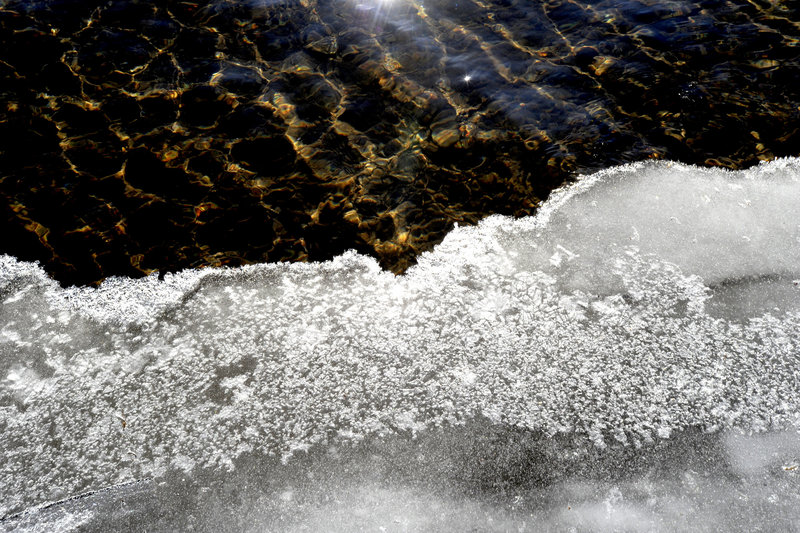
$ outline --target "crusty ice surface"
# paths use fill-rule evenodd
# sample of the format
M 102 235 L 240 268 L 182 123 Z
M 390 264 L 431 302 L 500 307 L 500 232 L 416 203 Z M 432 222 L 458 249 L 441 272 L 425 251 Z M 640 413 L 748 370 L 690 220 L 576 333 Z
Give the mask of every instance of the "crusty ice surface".
M 99 288 L 61 288 L 37 266 L 0 255 L 0 515 L 126 481 L 156 477 L 168 471 L 228 471 L 242 454 L 265 453 L 285 458 L 318 445 L 459 424 L 475 417 L 555 437 L 564 435 L 597 448 L 649 445 L 688 428 L 707 430 L 797 431 L 800 403 L 800 159 L 782 159 L 737 174 L 670 163 L 641 163 L 602 171 L 554 194 L 536 217 L 516 220 L 492 216 L 477 227 L 458 228 L 402 278 L 382 271 L 372 259 L 350 253 L 322 264 L 260 265 L 231 270 L 208 269 L 139 280 L 110 279 Z
M 116 486 L 41 509 L 34 509 L 0 523 L 0 529 L 27 533 L 135 531 L 272 532 L 430 531 L 461 533 L 465 531 L 498 532 L 520 531 L 539 532 L 591 531 L 597 532 L 644 531 L 650 532 L 795 531 L 800 520 L 800 439 L 795 431 L 749 435 L 736 430 L 709 435 L 688 432 L 628 454 L 601 452 L 592 457 L 571 458 L 547 442 L 513 430 L 494 427 L 483 430 L 474 426 L 459 430 L 427 430 L 419 439 L 385 438 L 352 447 L 330 447 L 325 451 L 295 457 L 287 465 L 239 462 L 236 471 L 186 484 L 148 480 Z M 513 473 L 524 473 L 526 480 L 514 479 Z

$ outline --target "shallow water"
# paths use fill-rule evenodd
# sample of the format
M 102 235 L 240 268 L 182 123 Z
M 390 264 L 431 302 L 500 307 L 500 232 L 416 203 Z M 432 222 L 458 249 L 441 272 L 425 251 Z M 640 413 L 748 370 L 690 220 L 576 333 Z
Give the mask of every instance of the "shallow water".
M 553 188 L 581 173 L 631 161 L 656 157 L 735 169 L 799 152 L 800 84 L 798 9 L 795 2 L 702 1 L 640 2 L 388 0 L 212 1 L 3 0 L 0 4 L 0 229 L 0 251 L 27 260 L 39 260 L 50 274 L 67 284 L 96 282 L 110 275 L 140 276 L 153 271 L 271 261 L 327 259 L 350 248 L 377 258 L 383 268 L 401 272 L 457 223 L 473 223 L 490 214 L 529 215 Z

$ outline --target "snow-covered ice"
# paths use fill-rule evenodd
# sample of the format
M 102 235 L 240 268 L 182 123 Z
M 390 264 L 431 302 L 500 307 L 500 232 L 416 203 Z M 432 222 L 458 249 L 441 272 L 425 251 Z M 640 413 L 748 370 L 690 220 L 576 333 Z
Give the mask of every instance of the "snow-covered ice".
M 257 478 L 275 476 L 274 485 L 251 494 L 275 492 L 287 510 L 296 499 L 291 479 L 315 473 L 315 461 L 298 459 L 333 449 L 374 450 L 354 455 L 370 457 L 425 444 L 428 455 L 455 449 L 450 439 L 431 435 L 459 434 L 459 441 L 485 441 L 486 427 L 505 428 L 483 453 L 492 456 L 501 442 L 536 442 L 515 460 L 515 484 L 528 491 L 498 502 L 464 500 L 475 479 L 439 473 L 459 491 L 433 494 L 411 482 L 345 485 L 349 475 L 331 467 L 327 479 L 297 492 L 311 502 L 332 485 L 343 500 L 375 499 L 375 517 L 391 512 L 380 505 L 440 505 L 441 517 L 494 516 L 492 529 L 667 530 L 685 528 L 693 512 L 727 523 L 715 505 L 743 505 L 785 524 L 798 519 L 800 408 L 800 159 L 782 159 L 736 173 L 662 162 L 634 164 L 603 171 L 553 194 L 536 217 L 516 220 L 494 215 L 475 227 L 459 227 L 402 278 L 380 270 L 374 260 L 351 253 L 321 264 L 259 265 L 236 269 L 207 269 L 139 280 L 110 279 L 99 288 L 61 288 L 36 265 L 1 256 L 0 270 L 0 516 L 129 481 L 149 495 L 172 478 L 199 485 L 208 478 L 236 480 L 259 457 L 266 458 Z M 43 523 L 91 523 L 90 509 L 56 506 L 4 521 L 7 527 L 36 530 Z M 295 511 L 308 521 L 303 526 L 252 511 L 248 516 L 278 529 L 313 528 L 312 514 L 301 501 Z M 561 472 L 530 487 L 525 478 L 530 454 L 540 455 L 539 467 Z M 703 467 L 658 463 L 663 446 L 697 457 Z M 425 526 L 390 522 L 363 526 L 398 530 Z M 414 479 L 423 479 L 433 463 L 422 459 Z M 481 485 L 481 494 L 496 494 L 497 481 Z M 329 516 L 348 515 L 332 502 Z M 482 460 L 462 453 L 465 464 Z M 430 520 L 425 512 L 405 514 Z

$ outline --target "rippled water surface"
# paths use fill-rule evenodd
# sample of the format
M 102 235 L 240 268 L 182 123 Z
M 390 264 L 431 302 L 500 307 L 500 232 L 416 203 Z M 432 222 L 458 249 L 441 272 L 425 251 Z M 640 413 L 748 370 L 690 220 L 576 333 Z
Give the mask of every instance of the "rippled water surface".
M 456 223 L 473 223 L 490 213 L 529 215 L 554 187 L 577 174 L 626 161 L 659 158 L 734 168 L 798 152 L 800 115 L 800 5 L 790 1 L 653 1 L 375 0 L 231 1 L 3 0 L 0 11 L 0 251 L 40 262 L 62 283 L 90 283 L 112 274 L 133 275 L 207 265 L 328 258 L 350 248 L 376 256 L 383 267 L 401 272 Z

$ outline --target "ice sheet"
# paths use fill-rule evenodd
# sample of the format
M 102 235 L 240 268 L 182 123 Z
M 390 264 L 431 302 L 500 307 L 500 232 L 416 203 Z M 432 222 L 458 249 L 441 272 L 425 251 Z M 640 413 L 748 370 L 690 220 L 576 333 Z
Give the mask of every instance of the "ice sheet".
M 238 461 L 234 472 L 181 479 L 175 476 L 159 482 L 148 480 L 116 486 L 25 513 L 0 523 L 15 531 L 30 533 L 133 531 L 285 532 L 414 531 L 558 532 L 569 531 L 616 532 L 795 531 L 800 519 L 800 440 L 796 432 L 747 435 L 735 430 L 711 435 L 689 431 L 638 450 L 626 447 L 576 456 L 568 438 L 550 439 L 517 429 L 477 421 L 456 428 L 429 430 L 415 439 L 399 436 L 371 439 L 354 446 L 328 446 L 294 458 L 286 464 L 252 457 Z
M 100 289 L 60 288 L 35 265 L 0 257 L 0 488 L 0 516 L 90 490 L 179 471 L 190 478 L 198 472 L 228 472 L 240 457 L 258 453 L 287 460 L 299 451 L 381 436 L 423 434 L 435 427 L 456 427 L 474 417 L 555 439 L 566 435 L 580 451 L 646 447 L 685 430 L 792 431 L 798 429 L 800 336 L 800 161 L 786 158 L 736 174 L 669 163 L 642 163 L 603 171 L 553 195 L 536 218 L 491 217 L 476 227 L 458 228 L 402 278 L 381 271 L 372 259 L 350 253 L 323 264 L 261 265 L 232 270 L 209 269 L 140 280 L 109 280 Z

